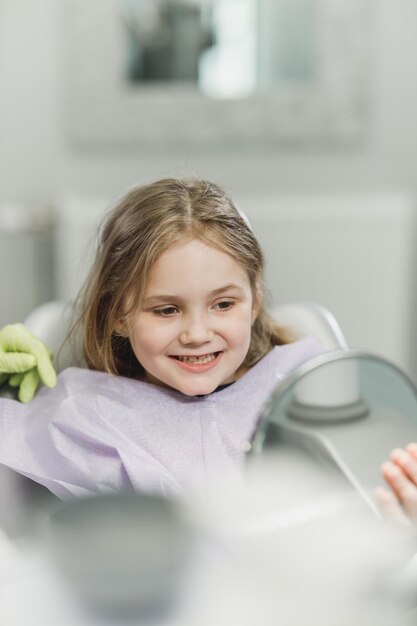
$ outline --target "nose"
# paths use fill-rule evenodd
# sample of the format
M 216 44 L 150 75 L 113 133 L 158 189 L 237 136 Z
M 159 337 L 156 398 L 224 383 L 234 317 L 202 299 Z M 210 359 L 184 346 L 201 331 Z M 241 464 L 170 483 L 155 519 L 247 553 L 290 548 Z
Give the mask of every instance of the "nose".
M 201 313 L 195 313 L 184 318 L 183 328 L 181 330 L 179 338 L 181 343 L 185 345 L 201 345 L 209 342 L 213 339 L 214 332 L 211 326 L 208 316 Z

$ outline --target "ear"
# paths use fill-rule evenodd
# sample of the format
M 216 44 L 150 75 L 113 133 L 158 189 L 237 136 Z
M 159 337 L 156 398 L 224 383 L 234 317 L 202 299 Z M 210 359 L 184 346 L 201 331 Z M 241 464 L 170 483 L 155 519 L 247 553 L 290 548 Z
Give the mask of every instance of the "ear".
M 125 318 L 120 318 L 122 319 L 117 320 L 114 327 L 114 332 L 118 335 L 122 337 L 128 337 L 128 331 L 126 322 Z

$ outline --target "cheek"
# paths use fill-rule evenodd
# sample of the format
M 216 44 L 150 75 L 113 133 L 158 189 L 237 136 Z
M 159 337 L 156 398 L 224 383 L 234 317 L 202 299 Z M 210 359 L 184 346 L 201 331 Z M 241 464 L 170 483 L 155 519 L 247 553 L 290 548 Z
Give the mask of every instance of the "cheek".
M 251 334 L 252 320 L 251 310 L 249 308 L 239 312 L 234 318 L 229 321 L 227 325 L 228 329 L 228 334 L 230 342 L 243 347 L 242 343 L 249 343 Z
M 155 342 L 148 340 L 144 339 L 140 339 L 136 333 L 135 335 L 130 338 L 130 342 L 135 355 L 139 361 L 143 363 L 145 361 L 149 358 L 152 358 L 157 352 Z
M 144 355 L 149 357 L 156 356 L 166 347 L 170 340 L 172 334 L 166 326 L 158 324 L 158 320 L 146 319 L 135 323 L 129 334 L 130 343 L 135 354 L 138 359 Z

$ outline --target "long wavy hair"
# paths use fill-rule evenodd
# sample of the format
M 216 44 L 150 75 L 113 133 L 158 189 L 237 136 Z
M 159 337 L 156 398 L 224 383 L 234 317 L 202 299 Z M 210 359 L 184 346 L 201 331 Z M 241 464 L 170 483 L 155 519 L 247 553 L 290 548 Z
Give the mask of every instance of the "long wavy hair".
M 79 308 L 78 325 L 82 326 L 84 358 L 89 368 L 134 378 L 144 378 L 145 371 L 134 355 L 128 338 L 119 332 L 120 320 L 134 313 L 138 308 L 144 296 L 150 271 L 156 260 L 175 242 L 197 238 L 231 256 L 247 273 L 254 299 L 264 292 L 262 280 L 264 264 L 262 251 L 248 223 L 222 188 L 212 182 L 196 179 L 173 179 L 167 178 L 130 190 L 110 212 L 101 229 L 95 262 L 77 301 Z M 288 331 L 279 325 L 267 314 L 261 301 L 259 312 L 252 327 L 250 345 L 241 369 L 247 370 L 263 357 L 274 346 L 289 343 L 292 339 Z

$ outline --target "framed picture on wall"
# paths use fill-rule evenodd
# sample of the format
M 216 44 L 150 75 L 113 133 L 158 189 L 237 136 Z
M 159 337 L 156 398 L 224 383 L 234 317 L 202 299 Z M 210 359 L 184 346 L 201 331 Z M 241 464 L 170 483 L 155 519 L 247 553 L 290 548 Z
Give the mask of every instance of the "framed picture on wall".
M 153 146 L 184 143 L 203 146 L 232 145 L 248 147 L 258 144 L 280 145 L 311 142 L 335 142 L 348 145 L 364 136 L 368 119 L 370 58 L 370 3 L 366 0 L 71 0 L 65 7 L 66 46 L 65 55 L 66 113 L 70 138 L 78 148 Z

